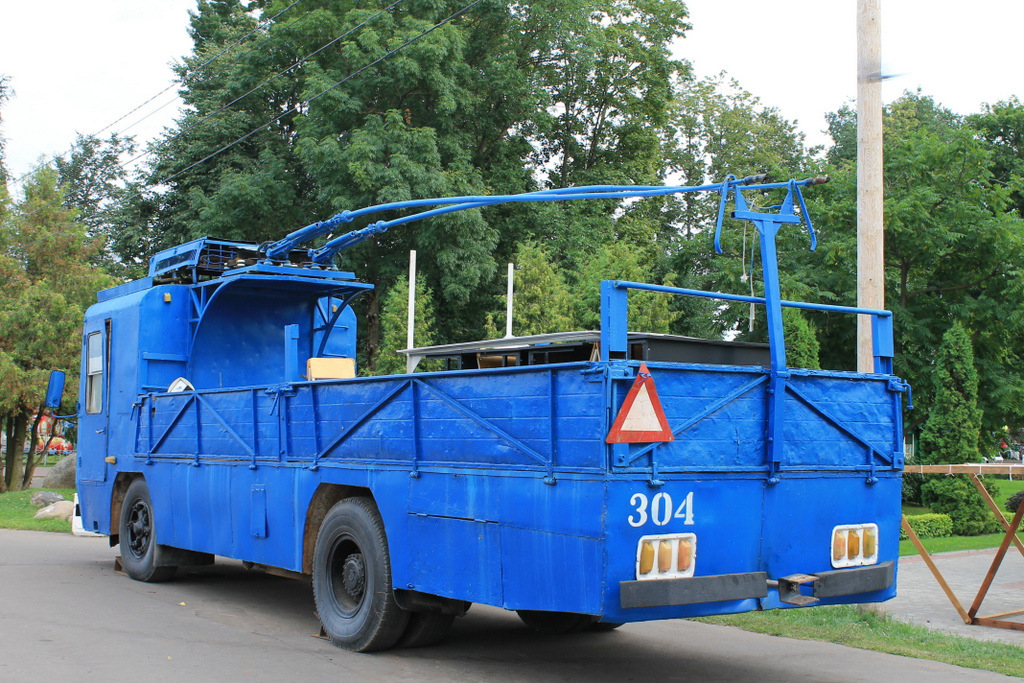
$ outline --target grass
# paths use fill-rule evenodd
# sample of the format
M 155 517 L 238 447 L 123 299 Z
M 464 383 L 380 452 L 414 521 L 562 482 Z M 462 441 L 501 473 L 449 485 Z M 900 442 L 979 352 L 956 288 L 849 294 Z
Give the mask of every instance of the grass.
M 987 670 L 1013 676 L 1024 677 L 1024 647 L 943 634 L 850 606 L 824 606 L 810 609 L 783 609 L 701 618 L 697 621 L 733 626 L 753 632 L 810 640 L 824 641 L 869 650 L 942 662 L 968 668 Z
M 995 485 L 999 493 L 993 497 L 999 506 L 1003 506 L 1005 502 L 1011 495 L 1024 489 L 1024 480 L 1020 479 L 1013 480 L 1003 479 L 989 479 L 988 482 Z
M 921 539 L 926 550 L 930 553 L 976 550 L 995 548 L 999 546 L 1004 537 L 1004 533 L 998 533 L 975 536 L 957 536 Z M 900 541 L 899 552 L 900 556 L 917 554 L 917 552 L 911 541 L 909 539 Z M 1024 539 L 1023 532 L 1019 532 L 1018 537 Z
M 0 494 L 0 528 L 45 531 L 71 533 L 71 524 L 65 520 L 55 519 L 35 519 L 34 515 L 40 509 L 30 502 L 32 494 L 37 492 L 41 489 L 30 489 L 30 490 L 11 492 Z M 68 500 L 72 500 L 76 491 L 73 487 L 66 489 L 48 489 L 61 495 Z

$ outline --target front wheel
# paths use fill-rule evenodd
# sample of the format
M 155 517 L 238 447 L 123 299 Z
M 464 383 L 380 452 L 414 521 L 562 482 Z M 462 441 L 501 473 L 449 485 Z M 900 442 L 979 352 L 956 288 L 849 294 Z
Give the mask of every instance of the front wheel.
M 383 521 L 373 501 L 367 498 L 348 498 L 334 505 L 324 518 L 316 542 L 313 567 L 313 592 L 318 615 L 325 632 L 335 645 L 359 652 L 365 652 L 388 649 L 404 634 L 410 615 L 397 604 L 392 590 L 390 561 Z
M 123 500 L 119 529 L 119 542 L 121 547 L 122 563 L 126 573 L 132 579 L 147 582 L 159 582 L 168 580 L 174 576 L 176 566 L 157 566 L 157 538 L 152 503 L 145 479 L 138 478 L 131 483 Z

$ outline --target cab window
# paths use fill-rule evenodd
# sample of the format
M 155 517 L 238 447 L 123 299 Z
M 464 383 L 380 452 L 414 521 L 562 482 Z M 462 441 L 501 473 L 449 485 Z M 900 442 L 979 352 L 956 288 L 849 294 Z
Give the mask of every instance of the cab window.
M 86 390 L 86 413 L 94 414 L 102 412 L 103 403 L 102 399 L 103 387 L 104 358 L 101 332 L 92 332 L 87 337 Z

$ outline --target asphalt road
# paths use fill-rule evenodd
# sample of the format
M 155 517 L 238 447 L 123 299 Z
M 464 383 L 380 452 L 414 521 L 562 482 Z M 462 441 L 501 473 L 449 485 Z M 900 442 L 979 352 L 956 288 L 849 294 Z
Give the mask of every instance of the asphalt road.
M 142 584 L 113 571 L 115 551 L 103 539 L 37 532 L 0 530 L 0 681 L 76 680 L 193 681 L 273 680 L 532 681 L 819 681 L 979 681 L 1010 680 L 995 674 L 834 645 L 752 634 L 736 629 L 681 620 L 627 625 L 614 632 L 543 638 L 526 629 L 513 613 L 477 605 L 457 623 L 450 638 L 438 646 L 365 655 L 346 652 L 319 638 L 310 585 L 250 571 L 231 561 L 193 571 L 168 584 Z

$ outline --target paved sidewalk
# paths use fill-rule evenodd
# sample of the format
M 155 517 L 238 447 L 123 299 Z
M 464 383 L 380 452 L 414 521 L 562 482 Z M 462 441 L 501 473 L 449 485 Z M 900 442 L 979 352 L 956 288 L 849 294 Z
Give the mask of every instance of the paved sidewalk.
M 890 616 L 933 629 L 981 640 L 998 641 L 1024 646 L 1024 631 L 969 625 L 964 623 L 922 558 L 917 554 L 900 558 L 898 573 L 898 596 L 884 604 Z M 996 554 L 995 549 L 934 554 L 933 559 L 965 610 L 969 609 Z M 1011 545 L 978 612 L 980 616 L 1024 608 L 1024 558 L 1016 548 Z M 1005 618 L 1009 620 L 1024 622 L 1024 614 Z

